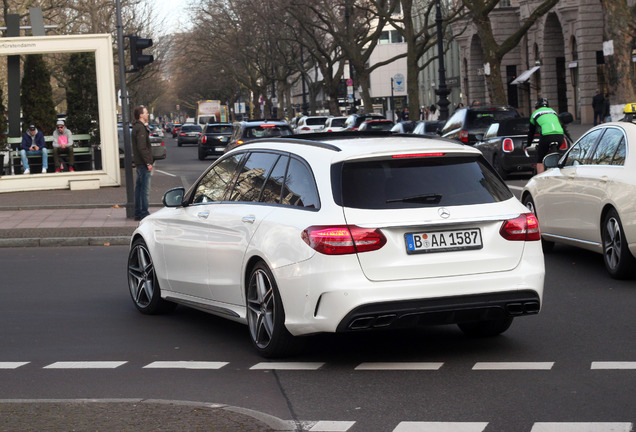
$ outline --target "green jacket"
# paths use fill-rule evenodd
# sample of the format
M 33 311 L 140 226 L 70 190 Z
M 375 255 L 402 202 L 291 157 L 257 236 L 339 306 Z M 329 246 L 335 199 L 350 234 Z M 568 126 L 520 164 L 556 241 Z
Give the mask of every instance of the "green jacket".
M 552 135 L 562 135 L 564 132 L 557 114 L 552 108 L 546 107 L 540 107 L 532 113 L 530 120 L 530 124 L 528 132 L 528 144 L 531 143 L 536 131 L 536 127 L 539 126 L 541 136 Z

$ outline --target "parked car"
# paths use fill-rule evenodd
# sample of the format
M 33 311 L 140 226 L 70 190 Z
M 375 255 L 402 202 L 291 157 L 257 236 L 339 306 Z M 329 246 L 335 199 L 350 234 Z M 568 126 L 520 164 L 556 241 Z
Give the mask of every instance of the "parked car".
M 614 278 L 627 278 L 633 276 L 636 268 L 636 125 L 630 122 L 603 123 L 589 130 L 560 159 L 556 154 L 548 156 L 545 160 L 546 171 L 530 179 L 522 192 L 522 201 L 540 220 L 544 250 L 552 249 L 555 241 L 590 250 L 602 254 L 607 271 Z
M 481 151 L 503 179 L 507 178 L 511 172 L 534 172 L 536 165 L 536 144 L 526 147 L 530 118 L 524 117 L 507 119 L 491 124 L 481 140 L 475 144 L 475 148 Z M 558 150 L 561 154 L 565 153 L 570 144 L 565 136 Z
M 507 330 L 515 318 L 540 312 L 544 277 L 544 261 L 536 218 L 514 196 L 478 150 L 449 141 L 421 136 L 398 136 L 388 133 L 381 137 L 364 134 L 323 133 L 319 141 L 289 137 L 254 141 L 238 147 L 218 158 L 188 190 L 177 188 L 166 192 L 163 201 L 166 207 L 143 219 L 132 236 L 127 268 L 128 289 L 135 307 L 144 314 L 161 313 L 182 304 L 246 324 L 253 346 L 264 357 L 278 357 L 297 351 L 305 339 L 300 336 L 319 333 L 353 333 L 438 324 L 456 324 L 469 336 L 495 336 Z
M 458 109 L 446 122 L 440 133 L 442 137 L 455 139 L 465 144 L 472 145 L 481 140 L 484 134 L 492 123 L 498 122 L 507 118 L 516 118 L 520 116 L 515 108 L 508 106 L 480 106 L 476 107 L 466 107 Z
M 415 129 L 419 122 L 415 121 L 399 121 L 391 128 L 391 132 L 398 134 L 412 133 Z
M 233 131 L 233 127 L 231 123 L 210 123 L 205 125 L 201 134 L 198 140 L 198 160 L 204 160 L 209 155 L 218 155 L 223 154 Z
M 158 160 L 165 159 L 167 155 L 167 152 L 164 140 L 163 138 L 151 135 L 150 137 L 151 149 L 154 160 Z M 120 161 L 120 166 L 123 167 L 124 166 L 125 154 L 124 146 L 123 125 L 122 123 L 118 123 L 118 141 Z M 132 129 L 132 125 L 128 125 L 129 133 L 131 133 Z
M 226 152 L 238 146 L 255 139 L 293 135 L 293 131 L 287 122 L 282 120 L 254 120 L 234 123 L 234 129 L 226 148 Z
M 390 131 L 395 124 L 393 121 L 386 119 L 374 119 L 372 120 L 366 120 L 359 126 L 358 131 Z
M 328 116 L 304 116 L 299 119 L 295 128 L 294 129 L 294 133 L 299 134 L 318 132 L 324 125 L 328 118 Z
M 160 125 L 156 124 L 150 124 L 149 123 L 148 128 L 150 132 L 150 136 L 155 137 L 163 138 L 164 137 L 164 133 Z
M 177 140 L 177 144 L 180 148 L 184 144 L 198 144 L 198 140 L 202 133 L 202 128 L 200 125 L 192 124 L 183 124 L 180 129 L 178 135 Z
M 338 132 L 344 130 L 345 121 L 347 116 L 339 116 L 337 117 L 329 117 L 325 122 L 324 126 L 317 132 Z
M 172 129 L 174 124 L 175 123 L 170 122 L 166 123 L 164 129 L 164 133 L 172 133 Z
M 177 137 L 179 133 L 182 126 L 180 123 L 176 123 L 172 125 L 172 137 L 175 138 Z
M 350 114 L 346 119 L 344 129 L 352 131 L 357 131 L 360 126 L 363 122 L 367 120 L 380 119 L 385 119 L 385 117 L 379 114 Z
M 420 121 L 415 128 L 413 132 L 414 134 L 425 135 L 439 135 L 444 126 L 446 122 L 437 120 L 428 120 L 424 121 Z

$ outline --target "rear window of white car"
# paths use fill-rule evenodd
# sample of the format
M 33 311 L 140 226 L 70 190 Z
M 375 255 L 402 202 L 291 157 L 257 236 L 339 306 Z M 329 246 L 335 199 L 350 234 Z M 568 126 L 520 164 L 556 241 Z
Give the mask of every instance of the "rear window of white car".
M 467 156 L 463 157 L 429 157 L 350 162 L 332 166 L 332 177 L 334 197 L 337 203 L 346 207 L 366 209 L 391 209 L 483 204 L 507 200 L 513 196 L 509 189 L 499 178 L 481 156 Z

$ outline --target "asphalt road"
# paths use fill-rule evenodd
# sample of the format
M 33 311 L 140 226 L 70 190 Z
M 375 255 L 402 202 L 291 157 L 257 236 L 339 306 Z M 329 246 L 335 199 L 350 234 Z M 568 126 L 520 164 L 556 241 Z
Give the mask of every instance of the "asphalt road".
M 0 249 L 2 268 L 2 300 L 0 307 L 0 363 L 25 362 L 18 368 L 0 368 L 0 399 L 149 399 L 224 404 L 250 409 L 303 425 L 333 425 L 327 428 L 305 430 L 390 431 L 608 431 L 635 422 L 636 348 L 632 338 L 636 325 L 636 281 L 615 281 L 606 276 L 600 255 L 556 245 L 555 252 L 546 257 L 547 273 L 544 308 L 540 315 L 518 319 L 504 336 L 491 339 L 467 339 L 454 325 L 398 333 L 313 336 L 304 354 L 278 363 L 264 362 L 252 349 L 244 326 L 182 307 L 167 316 L 143 316 L 136 311 L 127 293 L 125 271 L 127 250 L 126 246 Z M 565 423 L 592 424 L 589 429 L 568 429 Z M 424 429 L 430 421 L 449 429 Z M 544 423 L 554 423 L 557 429 L 537 429 Z M 99 367 L 86 369 L 87 362 L 100 362 Z M 458 429 L 456 422 L 463 422 L 467 429 Z

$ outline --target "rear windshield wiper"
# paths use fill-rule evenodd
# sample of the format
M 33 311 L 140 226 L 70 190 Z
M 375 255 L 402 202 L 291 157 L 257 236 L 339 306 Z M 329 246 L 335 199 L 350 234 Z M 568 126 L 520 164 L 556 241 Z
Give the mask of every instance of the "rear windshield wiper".
M 442 194 L 426 194 L 407 197 L 395 199 L 386 200 L 386 203 L 405 202 L 414 202 L 430 204 L 438 204 L 442 198 Z

